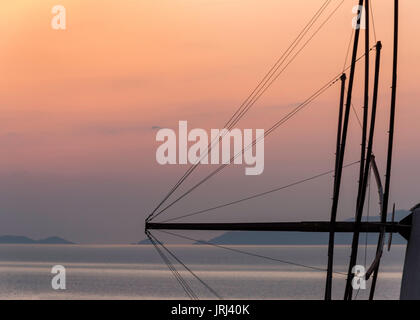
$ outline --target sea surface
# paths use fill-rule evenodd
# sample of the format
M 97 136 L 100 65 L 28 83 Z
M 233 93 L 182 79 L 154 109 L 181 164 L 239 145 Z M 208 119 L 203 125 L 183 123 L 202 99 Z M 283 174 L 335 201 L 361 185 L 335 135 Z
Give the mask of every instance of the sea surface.
M 184 299 L 188 298 L 153 246 L 149 245 L 0 245 L 0 299 Z M 324 289 L 327 254 L 327 246 L 230 246 L 234 249 L 249 252 L 259 256 L 251 256 L 228 250 L 204 245 L 171 245 L 167 247 L 197 275 L 225 299 L 322 299 Z M 405 246 L 396 245 L 384 252 L 376 292 L 376 299 L 398 299 L 405 251 Z M 345 282 L 345 274 L 350 252 L 349 246 L 336 246 L 333 292 L 334 298 L 342 299 Z M 215 298 L 208 290 L 178 264 L 174 265 L 201 299 Z M 53 276 L 50 269 L 55 265 L 63 265 L 66 269 L 66 290 L 53 290 L 51 284 Z M 364 266 L 365 258 L 367 267 L 373 260 L 376 246 L 360 247 L 358 263 Z M 368 280 L 367 289 L 358 291 L 357 299 L 367 299 L 369 286 Z M 266 259 L 262 256 L 285 261 L 281 262 Z M 284 262 L 296 263 L 300 265 L 289 264 Z

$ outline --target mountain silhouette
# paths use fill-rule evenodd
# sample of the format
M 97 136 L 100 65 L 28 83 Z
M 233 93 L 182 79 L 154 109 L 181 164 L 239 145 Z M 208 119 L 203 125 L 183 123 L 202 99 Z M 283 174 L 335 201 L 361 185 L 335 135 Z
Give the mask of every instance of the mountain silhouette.
M 44 238 L 43 239 L 35 240 L 25 236 L 11 235 L 3 235 L 5 236 L 0 236 L 0 244 L 74 244 L 74 243 L 62 238 L 55 236 Z

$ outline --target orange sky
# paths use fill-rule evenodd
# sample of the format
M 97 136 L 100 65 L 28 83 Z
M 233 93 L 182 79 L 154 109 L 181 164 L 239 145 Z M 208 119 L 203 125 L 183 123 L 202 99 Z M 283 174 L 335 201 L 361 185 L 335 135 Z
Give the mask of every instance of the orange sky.
M 3 155 L 0 159 L 0 174 L 7 178 L 24 173 L 36 181 L 66 181 L 70 179 L 100 181 L 110 176 L 132 195 L 129 208 L 119 212 L 124 218 L 115 235 L 103 241 L 134 241 L 143 217 L 167 190 L 162 185 L 174 182 L 178 174 L 187 168 L 160 167 L 155 162 L 155 143 L 153 126 L 176 127 L 179 120 L 187 120 L 193 127 L 218 128 L 225 122 L 321 4 L 324 0 L 301 0 L 289 1 L 267 0 L 161 0 L 157 1 L 65 0 L 58 2 L 67 8 L 67 31 L 58 31 L 51 28 L 51 9 L 58 1 L 18 0 L 0 3 L 0 88 L 1 108 L 0 145 Z M 250 178 L 238 192 L 251 191 L 250 184 L 263 188 L 282 183 L 283 179 L 298 179 L 329 168 L 333 160 L 338 88 L 333 87 L 310 107 L 266 141 L 266 173 L 257 178 Z M 266 129 L 293 106 L 303 100 L 341 70 L 351 31 L 352 8 L 358 1 L 346 0 L 338 12 L 247 116 L 241 126 Z M 417 42 L 419 2 L 401 1 L 401 24 L 398 107 L 393 191 L 400 208 L 407 208 L 419 200 L 414 189 L 418 175 L 419 152 L 418 143 L 419 95 L 418 88 L 420 47 Z M 392 0 L 373 0 L 377 38 L 384 43 L 376 152 L 383 169 L 391 80 Z M 68 221 L 48 205 L 48 193 L 36 195 L 29 189 L 21 194 L 23 198 L 28 197 L 28 205 L 22 207 L 11 201 L 1 212 L 11 222 L 2 232 L 27 232 L 16 225 L 36 211 L 44 221 Z M 74 211 L 93 210 L 92 218 L 76 216 L 72 232 L 66 229 L 60 230 L 71 237 L 77 232 L 83 241 L 102 241 L 100 234 L 89 235 L 80 229 L 81 221 L 94 219 L 105 208 L 98 208 L 96 200 L 105 195 L 85 193 L 86 206 L 73 185 L 56 196 L 71 206 L 77 204 Z M 352 118 L 348 161 L 357 159 L 360 133 L 356 122 Z M 360 82 L 355 86 L 354 106 L 361 112 L 362 91 Z M 103 224 L 113 228 L 115 218 L 110 210 Z M 128 234 L 123 228 L 129 221 L 134 225 Z M 352 183 L 345 204 L 352 202 Z M 17 196 L 21 189 L 15 187 L 9 197 Z M 325 208 L 329 206 L 329 194 L 325 194 Z M 16 211 L 22 212 L 18 221 L 13 218 Z M 329 12 L 341 1 L 333 0 Z M 120 201 L 107 205 L 121 208 Z M 144 183 L 151 180 L 155 181 L 145 189 Z M 41 216 L 48 209 L 52 215 Z M 41 204 L 31 212 L 35 202 Z M 48 233 L 47 228 L 38 233 Z

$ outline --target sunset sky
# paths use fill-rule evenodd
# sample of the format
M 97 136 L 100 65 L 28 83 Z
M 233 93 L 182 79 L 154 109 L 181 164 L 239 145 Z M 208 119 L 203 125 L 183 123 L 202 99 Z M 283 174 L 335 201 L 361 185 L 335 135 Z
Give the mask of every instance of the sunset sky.
M 138 0 L 45 0 L 39 1 L 17 0 L 0 2 L 0 234 L 16 234 L 37 238 L 55 235 L 80 243 L 128 243 L 143 239 L 143 220 L 188 167 L 184 165 L 162 166 L 156 163 L 156 130 L 160 127 L 177 128 L 179 120 L 187 120 L 191 128 L 221 128 L 325 0 Z M 333 168 L 339 87 L 335 85 L 289 122 L 265 140 L 265 172 L 259 176 L 245 176 L 243 167 L 228 168 L 166 213 L 168 218 L 289 183 Z M 342 70 L 352 30 L 353 9 L 357 0 L 345 0 L 336 13 L 240 123 L 241 128 L 267 128 Z M 400 47 L 395 150 L 390 203 L 396 202 L 397 208 L 406 209 L 419 202 L 420 162 L 419 138 L 420 94 L 418 88 L 420 47 L 418 43 L 420 2 L 413 0 L 400 2 Z M 329 219 L 332 190 L 332 175 L 246 204 L 228 208 L 193 219 L 199 221 L 292 221 Z M 383 42 L 383 51 L 375 149 L 379 170 L 384 174 L 390 98 L 392 50 L 392 0 L 372 0 L 376 37 Z M 358 167 L 345 169 L 339 218 L 344 219 L 354 215 Z M 346 163 L 359 159 L 361 131 L 352 112 Z M 67 30 L 51 29 L 51 8 L 58 3 L 66 8 Z M 363 97 L 363 60 L 358 65 L 354 96 L 354 106 L 360 117 Z M 212 168 L 204 167 L 197 171 L 186 184 L 183 191 Z M 378 215 L 376 189 L 372 189 L 371 215 Z M 342 0 L 332 0 L 322 21 Z M 359 56 L 363 49 L 364 34 L 362 30 Z M 375 39 L 372 29 L 371 42 L 373 47 Z

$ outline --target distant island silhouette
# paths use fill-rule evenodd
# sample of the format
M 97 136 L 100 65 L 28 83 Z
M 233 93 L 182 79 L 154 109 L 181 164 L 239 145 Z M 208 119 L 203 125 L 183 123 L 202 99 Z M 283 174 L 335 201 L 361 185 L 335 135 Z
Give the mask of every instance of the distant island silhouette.
M 74 243 L 65 239 L 55 236 L 45 238 L 37 240 L 35 240 L 25 236 L 11 235 L 2 235 L 4 236 L 0 236 L 0 244 L 74 244 Z
M 135 244 L 138 244 L 143 245 L 148 244 L 146 245 L 151 244 L 152 244 L 150 240 L 148 239 L 144 239 L 142 240 Z

